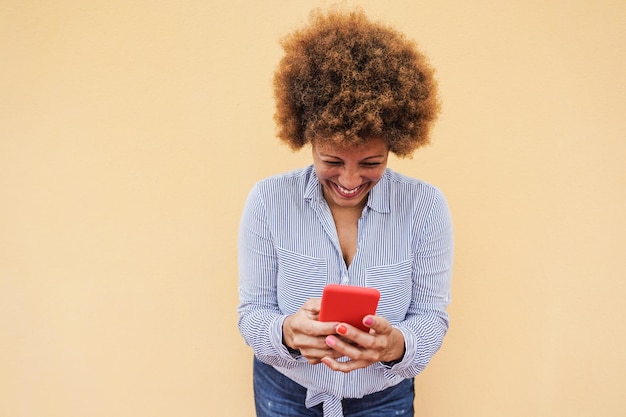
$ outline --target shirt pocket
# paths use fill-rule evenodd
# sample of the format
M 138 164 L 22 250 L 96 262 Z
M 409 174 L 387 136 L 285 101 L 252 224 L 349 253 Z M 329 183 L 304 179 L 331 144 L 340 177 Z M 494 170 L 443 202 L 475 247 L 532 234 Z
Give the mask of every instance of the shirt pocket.
M 398 263 L 385 265 L 371 266 L 366 268 L 367 280 L 366 286 L 378 289 L 381 295 L 377 311 L 377 315 L 383 316 L 393 324 L 404 320 L 411 302 L 412 292 L 412 259 L 408 259 Z
M 311 298 L 318 298 L 322 296 L 323 289 L 327 282 L 328 268 L 326 259 L 313 257 L 281 248 L 277 248 L 278 260 L 277 290 L 278 304 L 281 311 L 285 314 L 292 314 L 299 310 L 303 303 Z

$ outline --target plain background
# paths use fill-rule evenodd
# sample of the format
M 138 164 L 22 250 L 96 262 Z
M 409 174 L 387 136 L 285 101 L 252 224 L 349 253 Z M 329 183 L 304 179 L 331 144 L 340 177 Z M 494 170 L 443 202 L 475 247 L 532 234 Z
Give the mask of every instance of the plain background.
M 331 4 L 323 1 L 166 1 L 0 0 L 0 415 L 8 417 L 79 417 L 252 416 L 251 353 L 237 332 L 236 234 L 243 201 L 255 180 L 310 163 L 309 149 L 294 154 L 275 139 L 271 79 L 280 56 L 279 37 L 305 23 L 310 9 Z M 437 70 L 444 110 L 433 133 L 433 144 L 406 160 L 391 159 L 391 167 L 439 186 L 448 197 L 455 223 L 456 249 L 450 333 L 428 369 L 417 378 L 416 415 L 428 417 L 623 416 L 626 412 L 625 381 L 626 223 L 626 2 L 605 0 L 417 1 L 357 1 L 371 17 L 393 25 L 418 42 Z

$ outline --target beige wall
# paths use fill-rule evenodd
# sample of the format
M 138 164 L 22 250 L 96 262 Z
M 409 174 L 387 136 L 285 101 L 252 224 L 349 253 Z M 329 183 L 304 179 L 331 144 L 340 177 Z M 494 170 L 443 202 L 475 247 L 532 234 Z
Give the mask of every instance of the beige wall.
M 305 21 L 308 9 L 327 2 L 274 0 L 262 1 L 0 1 L 0 415 L 10 417 L 79 417 L 252 416 L 250 353 L 236 329 L 237 278 L 236 233 L 242 203 L 251 185 L 261 177 L 308 163 L 308 152 L 293 155 L 274 138 L 271 77 L 280 53 L 278 37 Z M 409 160 L 391 160 L 392 167 L 439 185 L 448 196 L 455 220 L 457 250 L 451 330 L 440 353 L 417 381 L 417 415 L 432 417 L 624 416 L 626 266 L 623 253 L 626 248 L 626 3 L 619 1 L 546 0 L 538 1 L 410 1 L 359 1 L 370 15 L 387 21 L 418 40 L 437 68 L 445 109 L 434 133 L 434 144 Z

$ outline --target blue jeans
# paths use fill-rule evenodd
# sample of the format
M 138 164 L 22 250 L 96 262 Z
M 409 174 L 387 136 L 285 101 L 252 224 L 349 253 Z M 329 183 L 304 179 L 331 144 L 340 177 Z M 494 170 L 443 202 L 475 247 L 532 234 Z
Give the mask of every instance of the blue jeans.
M 306 389 L 270 366 L 254 358 L 253 371 L 253 379 L 256 411 L 257 417 L 323 417 L 322 403 L 309 409 L 305 407 Z M 414 416 L 414 384 L 413 379 L 406 379 L 397 385 L 359 399 L 342 399 L 342 405 L 345 417 L 382 417 L 401 416 L 410 417 Z

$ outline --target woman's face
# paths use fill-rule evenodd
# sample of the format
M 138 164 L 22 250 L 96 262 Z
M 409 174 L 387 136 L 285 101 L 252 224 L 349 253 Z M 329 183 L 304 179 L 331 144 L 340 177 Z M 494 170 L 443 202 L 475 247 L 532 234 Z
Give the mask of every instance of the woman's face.
M 388 148 L 386 142 L 380 138 L 372 138 L 363 144 L 351 147 L 338 147 L 332 144 L 312 143 L 313 161 L 315 170 L 323 188 L 323 195 L 331 208 L 339 207 L 344 208 L 362 208 L 366 204 L 368 193 L 381 178 L 387 166 L 388 154 Z

